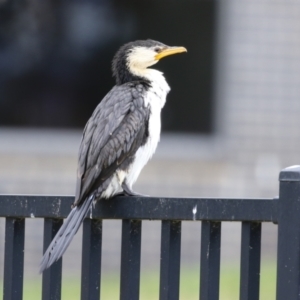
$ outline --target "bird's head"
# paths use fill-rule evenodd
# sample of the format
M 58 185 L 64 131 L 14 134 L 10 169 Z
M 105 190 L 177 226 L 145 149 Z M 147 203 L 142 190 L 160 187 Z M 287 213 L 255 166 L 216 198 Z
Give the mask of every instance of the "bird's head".
M 179 53 L 186 52 L 186 48 L 182 47 L 171 47 L 157 41 L 152 40 L 148 39 L 149 40 L 140 40 L 128 43 L 124 45 L 119 49 L 114 58 L 112 64 L 113 75 L 116 77 L 117 84 L 121 84 L 127 82 L 140 79 L 144 77 L 145 71 L 147 68 L 157 63 L 161 59 L 167 56 Z

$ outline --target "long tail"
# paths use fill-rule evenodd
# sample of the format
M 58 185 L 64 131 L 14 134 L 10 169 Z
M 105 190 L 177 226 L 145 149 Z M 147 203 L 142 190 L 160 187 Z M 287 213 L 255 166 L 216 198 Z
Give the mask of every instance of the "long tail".
M 48 268 L 63 255 L 70 243 L 72 239 L 77 232 L 79 228 L 87 214 L 90 207 L 91 207 L 94 198 L 95 197 L 91 196 L 85 200 L 80 206 L 75 206 L 71 211 L 67 218 L 59 230 L 46 251 L 44 255 L 40 264 L 40 273 L 41 273 Z

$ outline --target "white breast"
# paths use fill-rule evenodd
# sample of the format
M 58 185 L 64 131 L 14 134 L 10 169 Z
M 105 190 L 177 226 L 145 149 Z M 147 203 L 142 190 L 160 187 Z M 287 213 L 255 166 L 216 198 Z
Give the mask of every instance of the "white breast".
M 138 149 L 133 162 L 126 177 L 126 182 L 131 188 L 133 184 L 137 179 L 142 169 L 155 152 L 158 143 L 160 138 L 161 126 L 161 110 L 164 105 L 166 100 L 166 96 L 170 89 L 162 73 L 156 70 L 150 69 L 146 69 L 150 72 L 146 76 L 151 80 L 151 88 L 147 92 L 147 94 L 144 100 L 145 106 L 146 107 L 150 106 L 150 115 L 148 127 L 149 133 L 149 137 L 145 145 Z
M 148 124 L 149 137 L 145 145 L 137 150 L 134 161 L 127 172 L 119 170 L 113 175 L 110 183 L 106 190 L 101 195 L 102 198 L 109 198 L 122 191 L 121 185 L 124 179 L 131 189 L 133 184 L 137 179 L 142 169 L 154 153 L 160 138 L 161 124 L 161 112 L 166 100 L 166 96 L 170 89 L 162 73 L 156 70 L 151 69 L 147 69 L 142 75 L 151 80 L 151 88 L 147 92 L 144 101 L 145 108 L 150 107 L 150 116 Z

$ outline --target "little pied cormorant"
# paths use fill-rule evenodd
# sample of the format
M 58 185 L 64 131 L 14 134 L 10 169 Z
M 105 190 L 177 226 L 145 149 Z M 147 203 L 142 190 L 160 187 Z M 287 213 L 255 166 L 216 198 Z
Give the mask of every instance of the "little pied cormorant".
M 155 151 L 160 137 L 161 122 L 160 118 L 161 110 L 165 103 L 167 95 L 170 89 L 162 73 L 149 67 L 155 64 L 163 57 L 188 51 L 183 47 L 170 47 L 153 40 L 140 40 L 124 44 L 116 54 L 112 63 L 112 71 L 117 83 L 96 108 L 85 127 L 79 151 L 76 192 L 75 199 L 72 210 L 44 254 L 40 267 L 41 272 L 49 267 L 63 255 L 91 207 L 93 201 L 110 198 L 120 193 L 131 196 L 138 195 L 132 191 L 132 186 L 143 168 Z

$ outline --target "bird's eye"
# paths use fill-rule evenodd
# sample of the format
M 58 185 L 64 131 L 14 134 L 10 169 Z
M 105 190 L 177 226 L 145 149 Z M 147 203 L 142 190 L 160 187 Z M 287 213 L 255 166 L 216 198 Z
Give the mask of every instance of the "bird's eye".
M 155 50 L 154 51 L 158 53 L 161 52 L 161 48 L 157 47 L 153 49 Z

